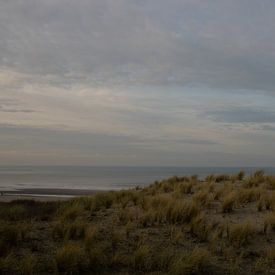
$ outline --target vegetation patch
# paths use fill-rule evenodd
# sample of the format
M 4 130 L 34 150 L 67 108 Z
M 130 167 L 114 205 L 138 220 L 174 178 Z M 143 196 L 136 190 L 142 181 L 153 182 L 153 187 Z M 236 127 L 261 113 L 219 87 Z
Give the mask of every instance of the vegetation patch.
M 273 244 L 275 239 L 275 217 L 274 213 L 275 193 L 274 177 L 266 175 L 261 170 L 251 175 L 245 176 L 243 172 L 232 175 L 210 175 L 203 180 L 194 175 L 190 177 L 174 177 L 154 183 L 147 187 L 113 192 L 103 192 L 90 196 L 81 197 L 59 202 L 44 202 L 19 200 L 8 203 L 0 203 L 0 274 L 173 274 L 240 274 L 249 272 L 251 274 L 272 274 L 275 269 Z

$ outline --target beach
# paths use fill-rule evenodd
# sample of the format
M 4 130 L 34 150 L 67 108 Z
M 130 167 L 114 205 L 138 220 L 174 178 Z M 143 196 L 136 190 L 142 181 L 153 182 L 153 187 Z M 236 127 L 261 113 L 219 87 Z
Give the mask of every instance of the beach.
M 49 188 L 25 188 L 27 189 L 10 190 L 2 191 L 0 198 L 0 202 L 9 202 L 15 200 L 25 200 L 48 201 L 54 201 L 67 200 L 76 197 L 94 195 L 95 193 L 104 192 L 99 190 L 76 189 L 71 189 Z

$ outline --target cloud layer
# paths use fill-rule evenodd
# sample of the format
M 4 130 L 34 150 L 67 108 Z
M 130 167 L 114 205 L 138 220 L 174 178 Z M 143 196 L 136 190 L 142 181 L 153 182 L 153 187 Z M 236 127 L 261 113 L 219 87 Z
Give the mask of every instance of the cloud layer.
M 59 163 L 135 165 L 235 165 L 272 165 L 274 160 L 275 94 L 275 48 L 274 21 L 275 3 L 271 0 L 216 1 L 196 0 L 147 1 L 111 0 L 80 1 L 66 0 L 21 0 L 7 1 L 0 1 L 0 152 L 1 162 L 16 163 L 25 160 L 30 163 Z

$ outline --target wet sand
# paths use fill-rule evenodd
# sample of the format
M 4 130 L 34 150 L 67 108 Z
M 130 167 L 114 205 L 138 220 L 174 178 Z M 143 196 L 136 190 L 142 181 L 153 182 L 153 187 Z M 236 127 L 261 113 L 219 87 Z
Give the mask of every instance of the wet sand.
M 36 189 L 21 189 L 6 191 L 8 190 L 2 191 L 0 190 L 1 194 L 0 195 L 0 202 L 7 202 L 20 199 L 21 200 L 28 199 L 32 199 L 42 201 L 47 201 L 66 200 L 78 196 L 87 196 L 92 195 L 99 192 L 105 192 L 101 190 L 95 190 L 73 189 L 54 189 L 42 188 L 38 188 Z

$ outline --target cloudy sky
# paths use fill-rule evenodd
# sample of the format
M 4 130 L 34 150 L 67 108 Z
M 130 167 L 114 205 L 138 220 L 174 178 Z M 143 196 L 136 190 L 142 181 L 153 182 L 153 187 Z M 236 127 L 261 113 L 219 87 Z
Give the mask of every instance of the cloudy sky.
M 271 166 L 275 164 L 275 0 L 269 0 L 55 0 L 0 0 L 0 164 L 150 165 L 187 166 Z

